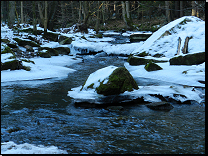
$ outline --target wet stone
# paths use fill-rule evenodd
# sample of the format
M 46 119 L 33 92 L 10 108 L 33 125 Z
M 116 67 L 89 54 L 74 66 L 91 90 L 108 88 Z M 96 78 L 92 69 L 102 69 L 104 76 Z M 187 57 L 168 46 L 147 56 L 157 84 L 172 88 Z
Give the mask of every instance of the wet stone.
M 167 111 L 173 109 L 174 108 L 170 103 L 162 101 L 163 102 L 155 102 L 148 104 L 146 104 L 147 107 L 154 110 L 163 110 Z

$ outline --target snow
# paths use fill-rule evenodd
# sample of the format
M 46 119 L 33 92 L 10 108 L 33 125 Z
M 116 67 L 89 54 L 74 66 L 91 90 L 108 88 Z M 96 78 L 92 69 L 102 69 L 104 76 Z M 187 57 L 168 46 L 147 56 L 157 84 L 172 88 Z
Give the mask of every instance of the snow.
M 157 53 L 163 54 L 167 57 L 169 58 L 174 57 L 174 56 L 177 52 L 178 43 L 178 39 L 180 36 L 181 40 L 181 49 L 183 48 L 186 36 L 187 37 L 192 37 L 189 41 L 188 49 L 188 53 L 194 53 L 201 52 L 205 51 L 205 22 L 198 18 L 193 16 L 184 16 L 169 23 L 161 28 L 155 32 L 146 40 L 144 44 L 136 49 L 132 52 L 134 54 L 139 53 L 145 51 L 152 55 L 156 54 Z M 161 37 L 161 35 L 166 32 L 164 31 L 168 31 L 172 34 L 170 35 Z M 183 20 L 187 20 L 187 24 L 180 24 L 180 22 L 185 21 Z M 181 54 L 183 53 L 180 51 L 180 55 Z
M 97 88 L 100 84 L 100 82 L 104 81 L 104 84 L 108 82 L 105 81 L 108 80 L 109 76 L 117 67 L 113 66 L 109 66 L 98 70 L 91 74 L 89 76 L 83 88 L 83 89 L 87 90 L 87 87 L 92 84 L 94 83 L 93 88 Z
M 1 82 L 17 81 L 28 80 L 34 80 L 41 79 L 54 78 L 59 77 L 59 78 L 68 76 L 68 73 L 71 73 L 75 71 L 74 69 L 71 69 L 67 67 L 64 66 L 79 62 L 83 61 L 79 58 L 76 58 L 76 60 L 72 59 L 75 57 L 66 55 L 64 56 L 53 56 L 50 58 L 39 58 L 41 57 L 31 58 L 30 60 L 35 62 L 35 64 L 22 61 L 24 66 L 29 66 L 31 67 L 31 71 L 27 71 L 22 69 L 20 70 L 15 70 L 9 71 L 11 70 L 5 70 L 1 71 Z
M 133 66 L 129 65 L 130 64 L 126 62 L 124 65 L 126 68 L 134 78 L 138 77 L 142 77 L 160 80 L 174 83 L 184 85 L 192 86 L 205 87 L 205 84 L 199 83 L 198 80 L 205 81 L 205 63 L 198 65 L 187 66 L 183 65 L 178 66 L 174 65 L 169 65 L 169 62 L 161 63 L 155 63 L 157 64 L 163 68 L 162 70 L 153 71 L 149 72 L 145 70 L 144 65 L 137 66 Z M 183 73 L 183 71 L 187 71 L 187 74 Z
M 18 144 L 20 145 L 14 143 L 13 141 L 11 141 L 7 142 L 1 143 L 1 154 L 68 154 L 67 151 L 58 149 L 57 147 L 53 146 L 47 146 L 47 147 L 42 145 L 34 146 L 36 145 L 26 143 L 22 144 Z

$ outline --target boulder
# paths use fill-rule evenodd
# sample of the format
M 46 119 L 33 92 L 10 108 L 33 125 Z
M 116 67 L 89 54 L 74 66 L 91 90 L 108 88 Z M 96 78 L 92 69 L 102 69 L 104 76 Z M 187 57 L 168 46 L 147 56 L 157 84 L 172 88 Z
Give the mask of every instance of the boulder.
M 143 58 L 144 57 L 139 57 L 131 55 L 130 55 L 127 60 L 127 63 L 128 61 L 130 65 L 144 65 L 150 62 L 151 61 L 155 63 L 160 62 L 168 62 L 164 60 L 149 59 Z
M 32 41 L 28 40 L 24 40 L 17 38 L 13 38 L 18 44 L 20 46 L 31 45 L 29 46 L 36 47 L 40 47 L 40 45 Z
M 174 108 L 170 103 L 162 101 L 163 102 L 155 102 L 148 104 L 146 104 L 147 107 L 154 110 L 164 110 L 168 111 Z
M 68 55 L 70 52 L 70 48 L 66 47 L 57 47 L 53 49 L 56 50 L 59 54 Z
M 188 54 L 184 56 L 182 56 L 174 57 L 169 60 L 171 66 L 172 65 L 197 65 L 202 63 L 205 62 L 205 52 L 199 52 L 201 53 Z
M 49 32 L 47 32 L 43 34 L 43 38 L 51 41 L 57 42 L 58 40 L 58 34 Z
M 144 68 L 148 71 L 152 71 L 161 70 L 163 69 L 158 65 L 154 63 L 153 64 L 151 60 L 150 62 L 146 64 Z
M 44 58 L 50 58 L 51 56 L 49 51 L 48 50 L 39 52 L 38 53 L 37 55 Z
M 123 93 L 126 91 L 133 91 L 133 89 L 138 89 L 138 86 L 136 82 L 133 78 L 132 76 L 127 69 L 123 67 L 118 67 L 120 68 L 116 68 L 109 77 L 108 81 L 104 85 L 104 81 L 100 82 L 100 86 L 96 88 L 96 90 L 98 94 L 109 95 L 113 95 Z
M 70 37 L 63 36 L 61 35 L 58 40 L 59 44 L 63 45 L 66 44 L 71 44 L 72 40 L 72 38 Z
M 153 33 L 134 33 L 130 35 L 130 42 L 135 42 L 144 41 L 148 39 L 152 34 Z
M 22 61 L 16 60 L 11 60 L 13 61 L 4 62 L 6 63 L 1 63 L 1 70 L 9 70 L 7 69 L 16 70 L 23 69 Z
M 33 52 L 34 52 L 33 48 L 31 46 L 27 45 L 25 46 L 26 50 L 26 51 Z
M 37 50 L 41 51 L 42 50 L 47 50 L 50 55 L 53 56 L 58 56 L 59 54 L 57 50 L 54 49 L 56 48 L 43 47 L 41 47 Z

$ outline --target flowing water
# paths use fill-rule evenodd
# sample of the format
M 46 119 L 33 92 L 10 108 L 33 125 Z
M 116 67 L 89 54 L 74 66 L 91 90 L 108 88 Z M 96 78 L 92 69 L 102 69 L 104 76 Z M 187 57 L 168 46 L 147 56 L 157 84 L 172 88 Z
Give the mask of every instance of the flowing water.
M 16 83 L 8 83 L 1 86 L 1 142 L 12 141 L 18 144 L 26 143 L 49 146 L 53 145 L 63 150 L 67 150 L 68 154 L 75 153 L 103 153 L 114 154 L 135 153 L 140 154 L 149 153 L 153 154 L 182 153 L 205 153 L 205 106 L 197 104 L 173 104 L 174 108 L 170 112 L 162 111 L 155 111 L 148 108 L 144 105 L 137 105 L 125 106 L 123 110 L 117 111 L 113 111 L 103 108 L 90 108 L 76 107 L 71 103 L 72 99 L 67 96 L 67 92 L 73 87 L 77 87 L 83 84 L 89 74 L 99 69 L 111 65 L 122 66 L 127 58 L 113 56 L 105 57 L 87 56 L 83 56 L 84 62 L 73 64 L 70 68 L 76 69 L 75 73 L 70 73 L 67 78 L 61 79 L 36 80 L 32 81 L 24 81 Z M 170 83 L 142 78 L 136 78 L 138 85 L 172 85 Z

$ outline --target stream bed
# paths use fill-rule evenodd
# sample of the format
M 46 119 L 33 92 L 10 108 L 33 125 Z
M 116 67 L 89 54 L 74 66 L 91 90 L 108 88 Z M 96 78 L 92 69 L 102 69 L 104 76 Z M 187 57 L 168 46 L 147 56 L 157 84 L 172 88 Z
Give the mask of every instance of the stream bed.
M 67 94 L 70 89 L 82 85 L 91 73 L 101 68 L 111 65 L 119 67 L 123 65 L 127 58 L 115 56 L 101 57 L 88 55 L 82 56 L 85 61 L 69 66 L 77 71 L 70 73 L 67 78 L 61 79 L 54 79 L 27 81 L 21 81 L 13 83 L 9 83 L 1 85 L 1 142 L 13 141 L 17 144 L 29 143 L 29 144 L 49 146 L 55 145 L 60 149 L 65 150 L 70 154 L 74 153 L 105 154 L 124 154 L 128 153 L 135 154 L 143 154 L 147 153 L 152 154 L 186 154 L 194 153 L 197 154 L 205 153 L 205 106 L 197 104 L 179 104 L 173 103 L 174 108 L 168 112 L 151 110 L 144 105 L 138 104 L 137 105 L 125 106 L 123 110 L 117 111 L 113 111 L 103 108 L 90 108 L 76 107 L 71 103 L 72 99 Z M 172 83 L 142 78 L 136 78 L 137 85 L 172 85 Z

